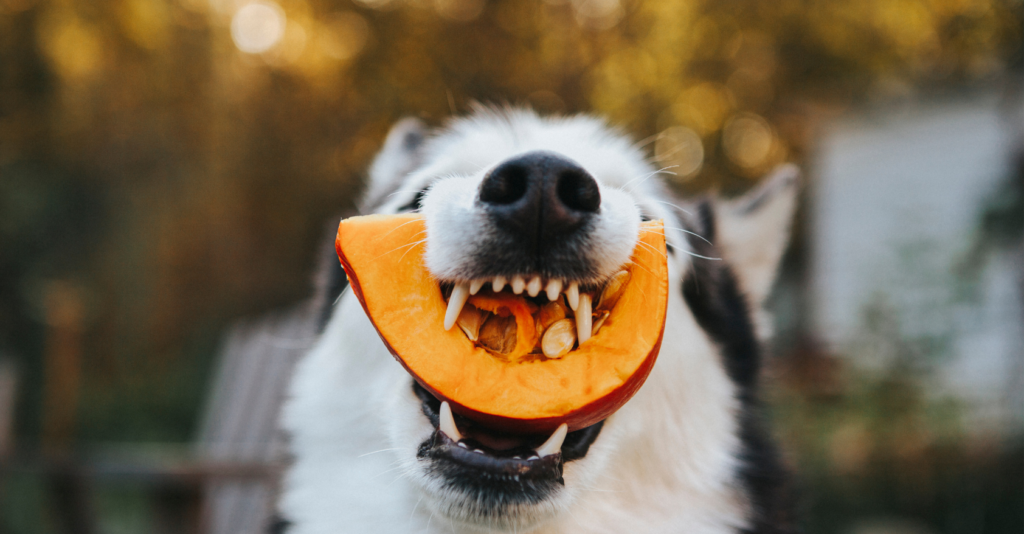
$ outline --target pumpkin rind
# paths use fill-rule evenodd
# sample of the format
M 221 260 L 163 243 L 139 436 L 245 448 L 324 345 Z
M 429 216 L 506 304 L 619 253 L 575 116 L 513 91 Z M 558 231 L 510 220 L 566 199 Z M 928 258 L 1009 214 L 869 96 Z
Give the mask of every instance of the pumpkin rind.
M 438 283 L 423 264 L 425 222 L 419 214 L 404 215 L 374 215 L 345 219 L 339 227 L 336 248 L 353 290 L 390 352 L 422 386 L 440 399 L 449 401 L 452 410 L 478 423 L 502 431 L 525 433 L 549 432 L 564 422 L 573 431 L 599 422 L 623 405 L 642 385 L 657 358 L 664 329 L 668 297 L 668 275 L 663 227 L 660 221 L 644 222 L 630 265 L 631 279 L 599 333 L 558 360 L 541 358 L 519 362 L 501 360 L 469 340 L 458 326 L 446 331 L 442 326 L 447 306 Z

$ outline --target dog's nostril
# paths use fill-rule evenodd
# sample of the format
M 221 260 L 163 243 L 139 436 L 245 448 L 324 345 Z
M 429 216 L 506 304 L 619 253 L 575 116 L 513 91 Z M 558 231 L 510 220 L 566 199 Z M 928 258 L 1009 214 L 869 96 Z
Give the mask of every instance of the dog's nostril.
M 588 212 L 596 212 L 599 208 L 601 199 L 599 190 L 595 180 L 591 176 L 581 169 L 566 169 L 558 176 L 557 191 L 558 199 L 567 207 L 574 210 Z
M 506 204 L 511 204 L 521 199 L 527 192 L 529 185 L 529 169 L 516 163 L 507 163 L 495 168 L 483 181 L 480 187 L 479 198 L 482 202 L 499 205 Z

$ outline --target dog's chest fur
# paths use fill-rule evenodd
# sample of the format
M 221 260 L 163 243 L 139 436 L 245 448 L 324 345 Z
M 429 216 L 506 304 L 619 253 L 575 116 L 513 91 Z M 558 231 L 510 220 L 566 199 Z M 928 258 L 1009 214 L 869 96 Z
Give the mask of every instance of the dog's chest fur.
M 647 218 L 664 218 L 670 229 L 670 298 L 662 350 L 649 379 L 633 399 L 608 419 L 584 458 L 564 463 L 564 489 L 528 505 L 510 506 L 492 514 L 466 515 L 465 497 L 428 474 L 416 449 L 434 429 L 410 389 L 411 378 L 385 349 L 355 298 L 347 292 L 325 314 L 328 319 L 319 342 L 300 364 L 293 380 L 282 426 L 290 433 L 294 462 L 286 476 L 279 508 L 290 534 L 361 532 L 593 532 L 781 533 L 793 531 L 792 509 L 783 468 L 762 425 L 757 389 L 761 359 L 758 330 L 766 323 L 761 308 L 786 241 L 796 191 L 794 170 L 784 168 L 743 199 L 729 202 L 706 201 L 678 206 L 640 173 L 651 172 L 636 149 L 592 119 L 580 119 L 586 134 L 573 142 L 610 142 L 597 147 L 583 146 L 574 155 L 585 166 L 621 166 L 614 172 L 592 171 L 605 187 L 625 190 Z M 480 139 L 510 131 L 516 138 L 516 120 L 557 136 L 535 136 L 536 143 L 559 144 L 552 140 L 572 133 L 571 122 L 548 123 L 527 112 L 479 112 L 423 143 L 417 123 L 398 123 L 371 171 L 372 180 L 365 205 L 390 213 L 408 205 L 433 178 L 427 169 L 448 157 L 459 161 L 459 140 L 478 131 Z M 492 158 L 466 158 L 458 172 L 470 175 L 496 163 Z M 322 289 L 328 293 L 341 290 L 343 275 L 336 267 Z M 636 178 L 649 184 L 629 187 Z

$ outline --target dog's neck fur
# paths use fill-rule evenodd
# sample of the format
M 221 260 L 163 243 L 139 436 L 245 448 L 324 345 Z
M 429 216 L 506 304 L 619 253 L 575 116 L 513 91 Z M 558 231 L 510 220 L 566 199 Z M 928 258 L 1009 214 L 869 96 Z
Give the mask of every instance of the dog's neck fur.
M 383 346 L 353 295 L 343 295 L 315 348 L 298 366 L 283 421 L 291 436 L 295 461 L 286 478 L 280 509 L 284 518 L 295 522 L 288 534 L 350 532 L 485 532 L 493 530 L 543 533 L 589 532 L 790 533 L 792 518 L 782 468 L 760 424 L 757 384 L 760 357 L 754 324 L 767 325 L 760 308 L 768 293 L 786 238 L 795 197 L 795 171 L 787 167 L 746 198 L 728 203 L 708 201 L 690 205 L 692 214 L 678 217 L 664 203 L 663 189 L 651 183 L 637 188 L 636 203 L 646 214 L 668 220 L 669 242 L 676 251 L 670 259 L 670 298 L 662 351 L 647 382 L 630 402 L 610 417 L 585 458 L 564 465 L 565 490 L 536 507 L 523 507 L 522 517 L 466 524 L 450 508 L 448 491 L 420 472 L 415 449 L 432 428 L 410 392 L 410 379 Z M 496 141 L 486 136 L 492 130 L 550 148 L 572 134 L 611 145 L 595 151 L 586 143 L 574 157 L 589 167 L 605 162 L 605 181 L 612 187 L 629 187 L 629 181 L 652 171 L 631 145 L 592 118 L 547 122 L 527 112 L 484 112 L 456 123 L 433 138 L 425 138 L 422 126 L 412 120 L 397 124 L 371 171 L 371 183 L 364 207 L 394 212 L 443 168 L 450 174 L 453 163 L 440 160 L 459 157 L 474 146 L 487 155 Z M 460 163 L 469 174 L 496 163 L 493 157 Z M 507 121 L 508 128 L 492 128 L 496 120 Z M 546 135 L 524 135 L 533 128 Z

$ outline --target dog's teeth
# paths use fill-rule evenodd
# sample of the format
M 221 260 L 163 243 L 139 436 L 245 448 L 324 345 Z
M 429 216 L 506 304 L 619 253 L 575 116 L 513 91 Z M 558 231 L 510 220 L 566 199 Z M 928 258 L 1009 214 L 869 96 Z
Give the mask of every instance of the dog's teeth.
M 585 293 L 579 296 L 579 304 L 575 314 L 576 318 L 577 333 L 580 346 L 592 336 L 592 321 L 591 298 L 589 294 Z
M 513 456 L 513 459 L 517 460 L 521 460 L 522 459 L 521 456 L 520 456 L 516 455 L 518 456 Z
M 470 289 L 467 283 L 459 283 L 453 289 L 449 300 L 444 322 L 444 326 L 445 330 L 450 330 L 455 323 L 470 294 Z
M 495 293 L 499 292 L 503 289 L 507 282 L 505 276 L 497 276 L 493 279 L 492 286 Z
M 541 458 L 549 456 L 560 452 L 560 450 L 568 431 L 567 424 L 563 423 L 553 433 L 539 448 L 535 450 L 536 454 Z
M 439 418 L 439 429 L 453 441 L 458 443 L 463 438 L 457 429 L 448 401 L 441 402 Z
M 485 280 L 475 280 L 470 282 L 469 289 L 470 294 L 473 295 L 477 294 L 480 289 L 482 288 L 485 283 Z
M 468 449 L 468 447 L 465 443 L 460 441 L 460 442 L 457 443 L 458 446 L 465 449 Z
M 527 459 L 530 460 L 535 460 L 540 458 L 540 457 L 536 455 L 532 455 Z
M 539 293 L 542 287 L 542 279 L 538 276 L 534 276 L 530 281 L 527 287 L 528 294 L 532 297 L 536 297 Z
M 483 453 L 485 452 L 480 449 L 474 449 L 473 451 L 474 453 L 485 454 Z
M 555 301 L 558 297 L 560 293 L 562 288 L 562 284 L 561 280 L 553 279 L 547 284 L 546 291 L 549 301 Z
M 511 285 L 512 289 L 515 294 L 521 294 L 526 284 L 525 280 L 520 274 L 512 278 Z
M 574 281 L 570 283 L 569 287 L 566 290 L 566 294 L 568 299 L 569 307 L 574 311 L 578 309 L 579 303 L 579 298 L 580 296 L 578 287 L 578 283 Z

